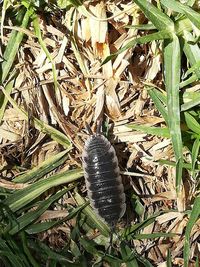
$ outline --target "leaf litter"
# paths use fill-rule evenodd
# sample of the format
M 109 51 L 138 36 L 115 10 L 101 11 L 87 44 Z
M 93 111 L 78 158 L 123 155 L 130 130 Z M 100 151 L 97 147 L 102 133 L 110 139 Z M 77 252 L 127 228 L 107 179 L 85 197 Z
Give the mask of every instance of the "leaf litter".
M 52 140 L 47 133 L 36 129 L 33 120 L 33 116 L 65 134 L 72 144 L 72 148 L 69 152 L 65 163 L 51 172 L 47 176 L 67 170 L 79 168 L 81 164 L 81 154 L 86 136 L 85 121 L 94 128 L 97 121 L 103 117 L 108 124 L 109 140 L 114 143 L 122 173 L 127 173 L 122 177 L 128 194 L 137 194 L 144 208 L 143 220 L 161 211 L 166 213 L 157 216 L 155 220 L 146 227 L 140 230 L 140 234 L 151 234 L 160 232 L 177 234 L 173 237 L 167 238 L 159 237 L 155 239 L 133 240 L 133 244 L 139 253 L 145 252 L 145 256 L 158 266 L 166 266 L 167 250 L 171 250 L 173 265 L 182 266 L 183 260 L 184 233 L 188 220 L 187 209 L 195 196 L 194 190 L 192 191 L 192 181 L 188 182 L 187 193 L 183 189 L 177 198 L 175 186 L 175 172 L 173 167 L 158 164 L 160 159 L 175 161 L 171 143 L 169 139 L 130 129 L 129 124 L 165 127 L 165 123 L 149 96 L 143 81 L 150 83 L 156 87 L 163 87 L 161 44 L 156 41 L 143 45 L 136 45 L 130 49 L 123 52 L 114 59 L 101 66 L 103 60 L 121 48 L 138 35 L 145 33 L 135 28 L 126 28 L 126 26 L 141 24 L 145 22 L 145 18 L 136 5 L 131 1 L 85 1 L 83 6 L 89 11 L 88 16 L 72 6 L 66 10 L 59 10 L 59 14 L 49 11 L 49 17 L 37 14 L 43 41 L 49 52 L 56 69 L 57 81 L 57 90 L 54 86 L 54 78 L 52 70 L 52 63 L 38 41 L 32 23 L 24 30 L 25 37 L 17 53 L 13 67 L 15 74 L 15 82 L 10 95 L 19 107 L 27 111 L 28 115 L 28 121 L 9 102 L 6 106 L 0 127 L 0 136 L 1 174 L 4 178 L 0 180 L 0 187 L 15 190 L 23 189 L 27 184 L 11 182 L 13 178 L 41 164 L 64 149 L 56 139 Z M 69 238 L 72 230 L 67 223 L 61 225 L 38 235 L 39 239 L 48 241 L 51 247 L 65 246 L 64 240 Z M 200 221 L 198 220 L 192 230 L 191 235 L 191 267 L 195 256 L 199 255 L 199 233 Z M 4 16 L 2 43 L 4 50 L 10 37 L 11 30 L 22 31 L 21 27 L 16 27 L 9 18 Z M 48 210 L 37 220 L 42 221 L 64 218 L 63 210 L 57 206 L 58 210 Z M 135 215 L 134 209 L 129 199 L 127 214 L 133 213 L 127 223 L 133 225 L 142 219 Z M 69 207 L 77 206 L 72 191 L 63 196 L 63 202 Z M 84 183 L 82 179 L 79 186 L 82 196 L 86 195 Z M 123 218 L 119 228 L 127 224 L 126 218 Z M 70 226 L 75 227 L 75 220 L 71 219 Z M 47 191 L 46 195 L 52 195 L 51 191 Z M 142 176 L 134 175 L 135 172 Z M 184 155 L 188 156 L 187 150 Z

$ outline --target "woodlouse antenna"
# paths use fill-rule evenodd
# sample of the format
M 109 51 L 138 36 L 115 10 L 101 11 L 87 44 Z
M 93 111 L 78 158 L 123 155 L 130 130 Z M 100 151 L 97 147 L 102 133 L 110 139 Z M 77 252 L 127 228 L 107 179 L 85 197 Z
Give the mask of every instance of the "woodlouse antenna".
M 98 123 L 97 121 L 97 128 L 96 132 L 97 134 L 101 134 L 102 123 L 102 119 L 99 119 Z
M 92 129 L 91 128 L 87 122 L 85 122 L 86 128 L 89 134 L 89 135 L 93 135 Z

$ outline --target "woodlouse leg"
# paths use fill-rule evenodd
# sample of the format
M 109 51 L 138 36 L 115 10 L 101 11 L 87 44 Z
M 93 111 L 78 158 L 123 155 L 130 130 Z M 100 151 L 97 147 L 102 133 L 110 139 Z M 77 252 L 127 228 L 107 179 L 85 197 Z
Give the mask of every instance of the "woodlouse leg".
M 109 246 L 107 248 L 105 252 L 105 257 L 108 253 L 108 255 L 111 254 L 111 250 L 113 249 L 117 250 L 116 249 L 114 245 L 113 238 L 114 233 L 116 235 L 118 240 L 120 240 L 120 239 L 117 232 L 116 233 L 116 229 L 114 225 L 112 227 L 111 225 L 111 230 L 109 234 L 109 238 L 110 238 L 109 242 Z
M 89 135 L 93 135 L 92 129 L 91 128 L 87 122 L 85 123 L 86 127 L 87 131 L 88 131 Z

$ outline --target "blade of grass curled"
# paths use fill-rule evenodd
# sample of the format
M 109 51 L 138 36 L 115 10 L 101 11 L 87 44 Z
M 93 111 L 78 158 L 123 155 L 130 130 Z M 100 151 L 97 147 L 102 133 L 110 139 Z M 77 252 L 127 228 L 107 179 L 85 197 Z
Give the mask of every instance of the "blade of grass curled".
M 180 67 L 181 69 L 180 60 L 181 56 L 180 55 L 180 46 L 179 41 L 176 35 L 174 35 L 172 40 L 164 40 L 164 68 L 165 82 L 167 93 L 167 99 L 168 121 L 168 125 L 172 141 L 173 148 L 176 160 L 176 189 L 178 193 L 180 190 L 182 179 L 182 166 L 183 162 L 182 141 L 180 123 L 180 110 L 179 95 L 180 73 Z
M 176 165 L 176 163 L 172 161 L 166 160 L 161 160 L 163 159 L 159 160 L 158 159 L 158 163 L 161 165 L 173 166 L 174 168 Z M 183 163 L 183 167 L 188 170 L 190 171 L 192 170 L 191 163 Z M 195 164 L 197 165 L 195 167 L 195 171 L 199 172 L 200 168 L 200 165 Z
M 10 38 L 9 39 L 6 49 L 3 55 L 3 61 L 0 65 L 0 68 L 2 72 L 0 80 L 1 80 L 1 84 L 3 84 L 7 77 L 8 73 L 9 73 L 15 59 L 16 54 L 23 39 L 24 35 L 24 33 L 22 32 L 18 32 L 14 30 L 13 30 Z M 22 8 L 19 12 L 19 13 L 16 19 L 21 25 L 22 28 L 26 28 L 28 24 L 30 18 L 30 14 L 28 9 Z
M 68 137 L 58 130 L 53 127 L 34 117 L 32 119 L 34 123 L 35 128 L 49 135 L 50 135 L 51 138 L 63 146 L 64 148 L 69 149 L 72 147 L 71 142 L 68 138 Z M 20 113 L 25 120 L 28 121 L 28 116 L 27 112 L 20 108 L 19 108 L 17 104 L 5 90 L 3 87 L 0 87 L 0 88 L 6 97 L 16 110 L 16 111 Z
M 37 13 L 33 14 L 33 24 L 35 32 L 35 36 L 36 35 L 41 46 L 46 55 L 47 59 L 48 58 L 52 65 L 53 78 L 54 82 L 55 90 L 57 90 L 57 77 L 55 63 L 53 61 L 52 57 L 47 48 L 44 41 L 43 40 L 40 28 L 39 20 L 37 14 L 35 14 Z
M 184 34 L 182 38 L 181 38 L 183 45 L 183 50 L 192 68 L 193 67 L 194 67 L 194 71 L 197 77 L 200 79 L 200 68 L 198 67 L 197 67 L 199 63 L 200 59 L 200 49 L 198 45 L 199 44 L 191 44 L 186 41 L 186 37 L 187 38 L 191 36 L 193 34 L 184 32 Z
M 181 105 L 181 111 L 185 111 L 191 109 L 191 108 L 196 106 L 200 104 L 200 93 L 193 93 L 193 95 L 191 91 L 190 94 L 190 96 L 193 96 L 189 99 L 193 99 Z
M 168 31 L 170 30 L 163 30 L 161 31 L 147 35 L 140 37 L 136 38 L 129 42 L 115 53 L 114 53 L 107 57 L 106 58 L 102 63 L 101 65 L 105 64 L 106 63 L 110 60 L 112 59 L 121 53 L 125 51 L 130 48 L 133 48 L 135 45 L 140 44 L 144 44 L 150 42 L 154 40 L 158 40 L 169 39 L 171 36 L 171 32 Z
M 52 139 L 56 141 L 60 144 L 65 148 L 67 149 L 71 149 L 71 142 L 66 135 L 61 132 L 53 127 L 36 118 L 33 118 L 33 121 L 36 129 L 38 129 L 47 134 L 51 136 Z
M 198 60 L 192 67 L 187 70 L 184 76 L 185 77 L 186 77 L 192 73 L 194 73 L 196 71 L 200 69 L 200 60 Z
M 9 206 L 12 211 L 16 211 L 22 208 L 35 199 L 43 193 L 52 187 L 64 184 L 70 183 L 75 181 L 83 176 L 83 171 L 79 169 L 75 170 L 62 172 L 42 180 L 38 181 L 22 190 L 16 191 L 5 199 L 4 204 Z
M 184 10 L 183 12 L 182 7 L 181 3 L 180 3 L 177 1 L 169 0 L 171 1 L 165 0 L 161 0 L 161 2 L 160 0 L 161 4 L 170 9 L 174 11 L 179 13 L 184 14 Z
M 169 0 L 161 0 L 161 3 L 168 8 L 169 8 L 175 11 L 180 13 L 185 14 L 185 15 L 196 27 L 200 29 L 200 14 L 194 10 L 186 4 L 183 4 L 177 1 L 173 0 L 167 1 Z
M 197 197 L 194 202 L 193 208 L 191 213 L 190 217 L 186 226 L 185 236 L 184 249 L 183 253 L 184 259 L 184 267 L 187 267 L 189 262 L 190 252 L 190 235 L 193 227 L 199 217 L 200 213 L 200 197 Z
M 35 180 L 37 180 L 45 175 L 54 169 L 62 164 L 66 160 L 68 156 L 67 154 L 69 150 L 65 150 L 49 158 L 37 166 L 25 173 L 18 176 L 12 180 L 13 182 L 20 183 L 24 183 L 29 182 L 34 179 Z
M 198 80 L 196 79 L 198 79 L 196 74 L 194 74 L 186 80 L 181 82 L 180 85 L 180 89 L 186 87 L 188 85 L 189 85 L 194 82 Z
M 152 4 L 146 0 L 134 0 L 134 2 L 138 5 L 145 15 L 153 24 L 158 30 L 167 30 L 170 32 L 174 32 L 174 24 L 172 20 L 164 13 L 159 9 L 157 8 Z
M 189 19 L 184 17 L 185 16 L 181 16 L 181 18 L 176 21 L 175 25 L 175 29 L 176 35 L 180 37 L 184 35 L 184 32 L 192 32 L 193 30 L 193 25 Z M 191 43 L 193 39 L 193 42 L 196 42 L 196 38 L 195 37 L 191 38 Z
M 199 135 L 200 131 L 200 125 L 194 117 L 188 112 L 184 112 L 185 120 L 188 127 L 190 129 L 198 135 Z
M 170 138 L 170 136 L 169 129 L 167 128 L 155 127 L 144 125 L 128 124 L 129 125 L 124 125 L 131 129 L 141 131 L 147 134 L 155 135 L 158 136 L 166 138 Z

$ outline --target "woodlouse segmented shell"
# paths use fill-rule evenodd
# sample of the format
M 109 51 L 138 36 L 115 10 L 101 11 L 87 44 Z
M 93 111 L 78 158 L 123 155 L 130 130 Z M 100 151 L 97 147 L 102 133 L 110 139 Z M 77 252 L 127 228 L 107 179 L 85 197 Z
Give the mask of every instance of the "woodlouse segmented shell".
M 82 156 L 84 173 L 88 195 L 90 201 L 93 208 L 96 212 L 105 222 L 111 226 L 115 226 L 117 222 L 123 215 L 126 209 L 124 189 L 119 171 L 118 162 L 115 151 L 113 147 L 110 143 L 103 135 L 99 134 L 94 134 L 89 137 L 85 144 L 84 150 Z

